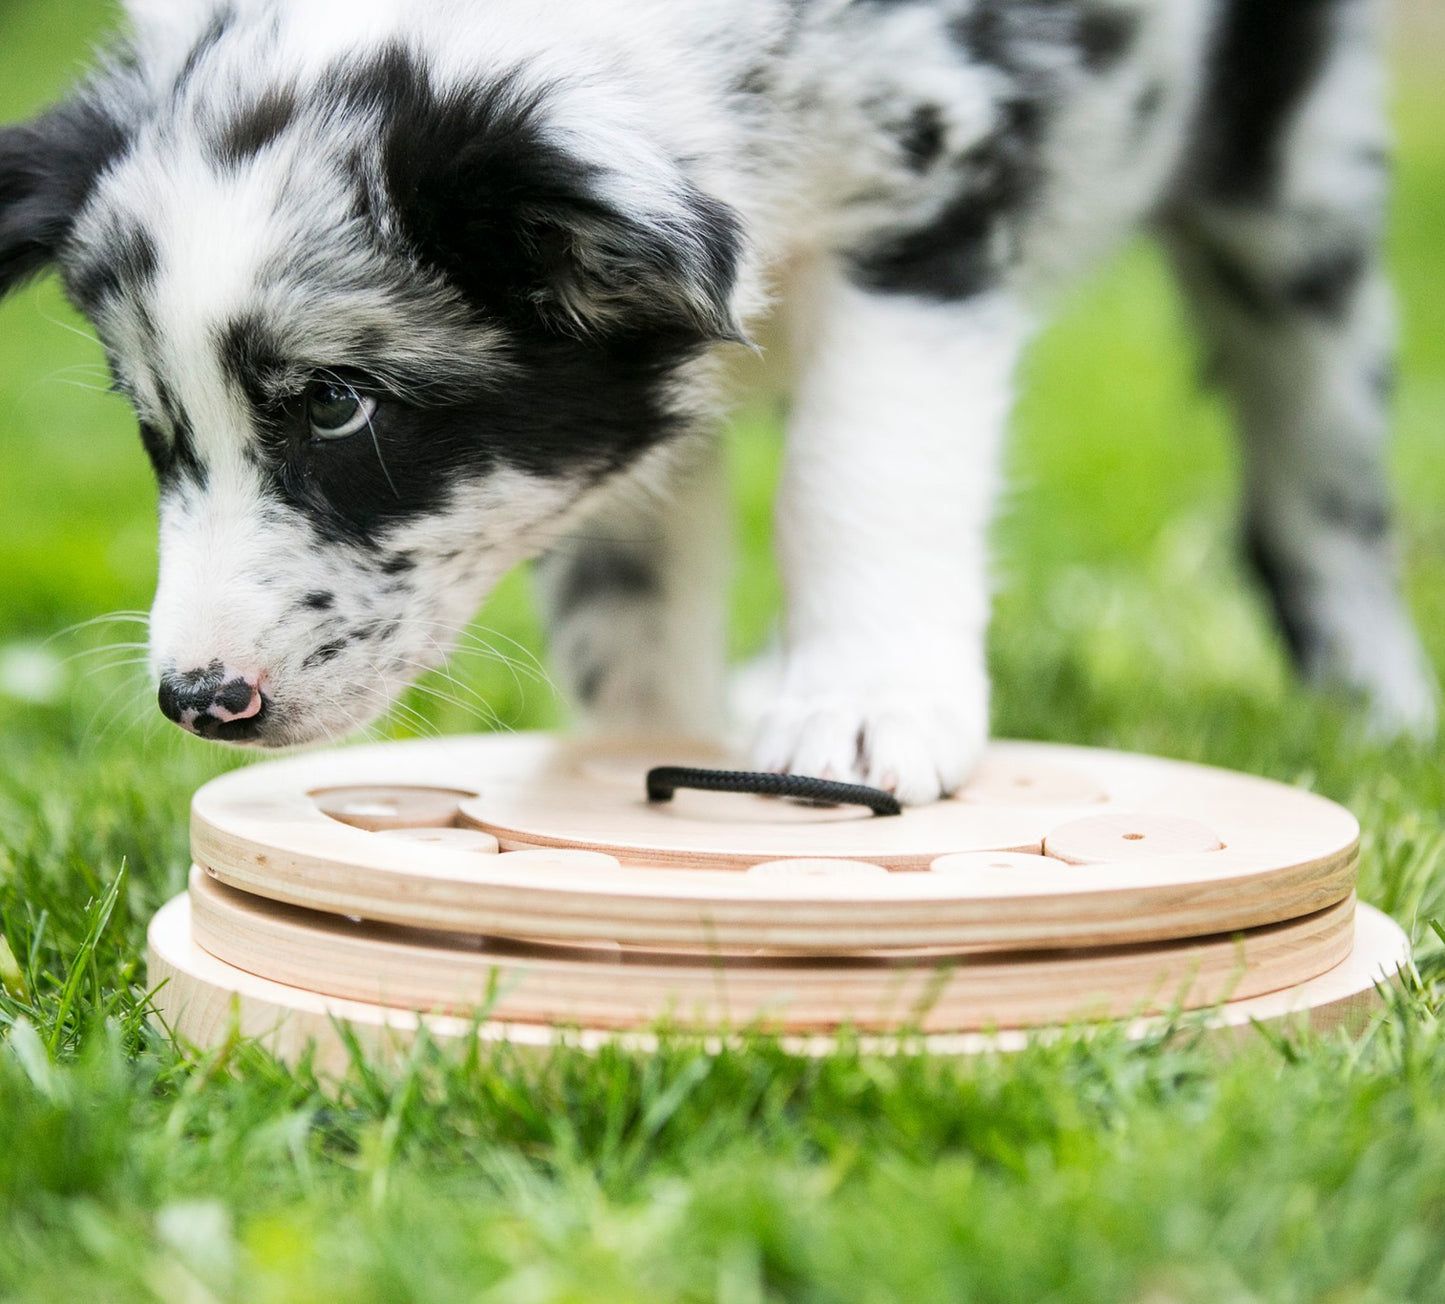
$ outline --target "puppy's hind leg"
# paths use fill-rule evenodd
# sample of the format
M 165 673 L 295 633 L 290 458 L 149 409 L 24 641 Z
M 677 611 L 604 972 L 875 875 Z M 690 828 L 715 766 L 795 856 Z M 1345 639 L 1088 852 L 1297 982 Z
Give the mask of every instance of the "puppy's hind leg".
M 1388 167 L 1372 5 L 1261 5 L 1233 0 L 1217 62 L 1222 79 L 1188 188 L 1170 213 L 1165 230 L 1216 372 L 1235 405 L 1244 443 L 1247 553 L 1269 594 L 1294 659 L 1307 679 L 1360 692 L 1379 731 L 1428 734 L 1436 727 L 1435 683 L 1399 593 L 1387 476 L 1388 395 L 1392 365 L 1392 312 L 1379 252 Z
M 664 486 L 624 483 L 601 508 L 577 526 L 538 566 L 538 587 L 548 627 L 552 663 L 559 680 L 576 705 L 584 732 L 617 736 L 717 739 L 724 729 L 727 583 L 731 572 L 731 545 L 723 460 L 719 444 L 691 445 L 669 465 Z

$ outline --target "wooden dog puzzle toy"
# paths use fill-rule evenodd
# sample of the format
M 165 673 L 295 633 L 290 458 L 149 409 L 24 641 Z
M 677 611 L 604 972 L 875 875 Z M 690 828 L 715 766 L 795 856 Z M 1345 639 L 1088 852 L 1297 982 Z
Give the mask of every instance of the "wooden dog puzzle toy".
M 252 766 L 207 784 L 193 799 L 190 891 L 157 914 L 149 937 L 156 1010 L 177 1033 L 202 1046 L 242 1028 L 286 1055 L 340 1053 L 342 1023 L 373 1042 L 401 1045 L 424 1023 L 434 1037 L 478 1036 L 540 1046 L 558 1037 L 642 1036 L 659 1024 L 711 1032 L 758 1028 L 820 1046 L 844 1027 L 869 1037 L 918 1036 L 935 1049 L 959 1052 L 1016 1043 L 1029 1030 L 1099 1019 L 1130 1020 L 1136 1030 L 1178 1011 L 1199 1010 L 1219 1029 L 1299 1016 L 1324 1024 L 1354 1021 L 1409 958 L 1403 932 L 1354 898 L 1359 826 L 1343 807 L 1280 783 L 1163 759 L 1055 745 L 996 742 L 957 798 L 900 812 L 886 794 L 811 780 L 726 773 L 724 758 L 682 747 L 567 744 L 545 735 L 496 735 L 367 746 Z

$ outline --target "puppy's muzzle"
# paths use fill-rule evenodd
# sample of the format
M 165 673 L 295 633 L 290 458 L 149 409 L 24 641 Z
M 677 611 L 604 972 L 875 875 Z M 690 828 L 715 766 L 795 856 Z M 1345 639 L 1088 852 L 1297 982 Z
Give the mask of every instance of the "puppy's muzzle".
M 269 707 L 256 676 L 237 672 L 220 662 L 213 662 L 205 668 L 186 671 L 167 671 L 161 675 L 158 694 L 159 708 L 166 717 L 186 730 L 205 738 L 228 742 L 244 742 L 258 738 Z

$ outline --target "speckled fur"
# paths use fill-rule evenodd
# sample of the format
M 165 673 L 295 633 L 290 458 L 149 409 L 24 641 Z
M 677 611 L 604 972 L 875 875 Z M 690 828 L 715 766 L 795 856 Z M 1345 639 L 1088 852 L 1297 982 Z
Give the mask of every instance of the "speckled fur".
M 791 399 L 778 535 L 788 601 L 782 679 L 758 729 L 759 764 L 882 785 L 917 803 L 955 789 L 987 736 L 988 533 L 1017 360 L 1060 289 L 1142 225 L 1166 239 L 1246 438 L 1248 547 L 1305 672 L 1362 691 L 1382 728 L 1433 729 L 1435 687 L 1397 595 L 1383 464 L 1391 329 L 1378 252 L 1387 160 L 1374 0 L 520 0 L 133 1 L 126 45 L 67 105 L 0 135 L 0 289 L 54 262 L 106 345 L 118 383 L 133 400 L 161 483 L 161 579 L 152 622 L 156 671 L 262 685 L 267 711 L 234 736 L 272 746 L 338 734 L 377 714 L 420 666 L 433 663 L 504 569 L 538 552 L 560 673 L 600 728 L 666 733 L 720 728 L 726 521 L 711 431 L 726 399 L 722 362 L 753 336 L 784 339 Z M 338 378 L 378 402 L 370 428 L 335 447 L 307 435 L 305 396 L 318 379 Z

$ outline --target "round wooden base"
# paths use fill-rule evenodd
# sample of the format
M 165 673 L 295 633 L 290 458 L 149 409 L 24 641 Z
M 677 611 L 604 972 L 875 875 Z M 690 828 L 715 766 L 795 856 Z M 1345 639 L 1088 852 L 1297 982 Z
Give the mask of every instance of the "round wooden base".
M 709 955 L 539 944 L 379 925 L 287 906 L 235 891 L 195 867 L 190 885 L 193 937 L 207 952 L 258 976 L 323 994 L 401 1008 L 465 1015 L 484 1005 L 496 1019 L 609 1028 L 648 1028 L 663 1020 L 682 1027 L 754 1026 L 787 1033 L 829 1031 L 845 1025 L 864 1031 L 952 1032 L 1082 1019 L 1114 1018 L 1209 1006 L 1293 986 L 1329 970 L 1347 957 L 1353 938 L 1354 896 L 1310 915 L 1234 934 L 1121 947 L 1017 953 L 794 955 Z
M 215 958 L 193 940 L 190 900 L 184 896 L 172 900 L 155 916 L 149 931 L 149 974 L 159 1017 L 182 1039 L 200 1048 L 214 1047 L 236 1033 L 255 1038 L 284 1060 L 294 1061 L 310 1048 L 320 1072 L 343 1073 L 350 1058 L 342 1026 L 370 1053 L 385 1057 L 403 1054 L 422 1026 L 436 1042 L 449 1043 L 471 1038 L 545 1050 L 561 1042 L 590 1047 L 612 1040 L 644 1051 L 656 1042 L 648 1033 L 618 1033 L 517 1022 L 473 1021 L 443 1014 L 421 1015 L 376 1004 L 322 995 L 255 976 Z M 1215 1037 L 1247 1036 L 1255 1023 L 1305 1022 L 1318 1029 L 1357 1027 L 1379 1003 L 1379 985 L 1390 982 L 1408 959 L 1408 939 L 1391 919 L 1366 905 L 1355 910 L 1353 946 L 1346 959 L 1320 976 L 1280 992 L 1226 1003 L 1199 1017 Z M 1018 1050 L 1040 1031 L 1007 1030 L 864 1039 L 864 1045 L 884 1052 L 902 1046 L 946 1055 Z M 798 1053 L 826 1053 L 836 1044 L 829 1036 L 786 1037 L 786 1044 Z M 1161 1027 L 1159 1018 L 1140 1018 L 1128 1024 L 1128 1035 L 1140 1038 Z

